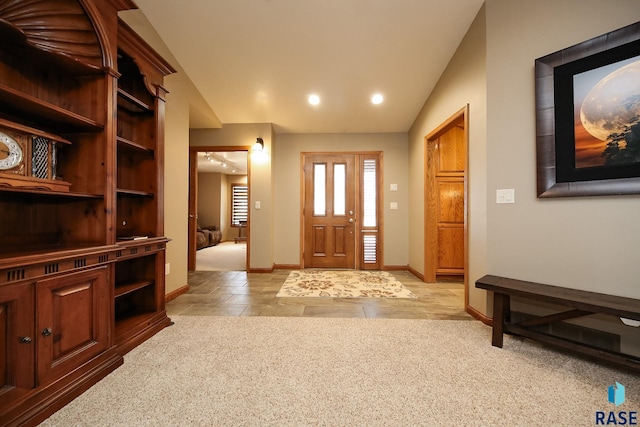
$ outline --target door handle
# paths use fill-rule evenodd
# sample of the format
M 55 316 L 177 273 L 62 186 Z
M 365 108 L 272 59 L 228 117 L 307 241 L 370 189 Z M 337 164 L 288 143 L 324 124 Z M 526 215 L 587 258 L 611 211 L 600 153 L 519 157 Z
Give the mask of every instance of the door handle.
M 355 222 L 354 221 L 354 219 L 353 218 L 349 218 L 348 222 L 351 223 Z

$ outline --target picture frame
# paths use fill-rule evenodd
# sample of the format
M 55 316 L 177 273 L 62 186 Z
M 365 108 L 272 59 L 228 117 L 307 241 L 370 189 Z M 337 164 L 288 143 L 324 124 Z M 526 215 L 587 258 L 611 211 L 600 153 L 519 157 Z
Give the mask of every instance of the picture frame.
M 638 22 L 542 57 L 535 60 L 536 144 L 537 178 L 537 197 L 542 198 L 640 194 L 640 22 Z

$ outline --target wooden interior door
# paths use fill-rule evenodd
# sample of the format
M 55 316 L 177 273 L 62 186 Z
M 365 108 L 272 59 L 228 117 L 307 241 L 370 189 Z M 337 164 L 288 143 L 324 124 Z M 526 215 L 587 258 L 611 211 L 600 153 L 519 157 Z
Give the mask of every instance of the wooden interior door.
M 198 185 L 197 162 L 197 156 L 198 152 L 194 150 L 190 150 L 189 155 L 189 193 L 188 198 L 189 202 L 188 211 L 188 271 L 195 271 L 196 267 L 196 243 L 197 217 L 197 203 Z
M 427 205 L 425 233 L 426 245 L 425 282 L 435 282 L 438 275 L 445 276 L 464 276 L 466 261 L 465 248 L 466 214 L 466 193 L 465 186 L 466 178 L 467 150 L 465 124 L 465 113 L 455 116 L 427 137 L 427 158 L 426 195 Z
M 356 193 L 355 154 L 306 154 L 304 160 L 304 183 L 305 187 L 304 210 L 304 266 L 308 268 L 340 268 L 355 269 Z

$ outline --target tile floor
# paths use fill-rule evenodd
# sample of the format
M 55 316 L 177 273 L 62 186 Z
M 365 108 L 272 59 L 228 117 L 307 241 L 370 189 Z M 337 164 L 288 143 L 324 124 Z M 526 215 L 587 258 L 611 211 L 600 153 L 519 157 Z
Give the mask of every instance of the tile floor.
M 430 284 L 424 283 L 407 271 L 397 271 L 389 272 L 416 295 L 417 299 L 387 299 L 300 297 L 281 298 L 276 296 L 290 271 L 286 270 L 276 270 L 271 273 L 247 273 L 243 271 L 214 272 L 206 271 L 190 272 L 188 278 L 190 290 L 167 304 L 168 315 L 235 316 L 329 317 L 356 318 L 446 319 L 455 320 L 473 320 L 464 310 L 464 285 L 460 283 L 442 283 Z

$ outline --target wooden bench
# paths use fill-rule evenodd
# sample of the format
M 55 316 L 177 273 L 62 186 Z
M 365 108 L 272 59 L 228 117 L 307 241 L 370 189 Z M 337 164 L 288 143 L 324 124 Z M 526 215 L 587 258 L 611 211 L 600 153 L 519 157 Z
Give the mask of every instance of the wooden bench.
M 640 357 L 604 349 L 536 331 L 532 328 L 552 323 L 600 313 L 636 320 L 640 320 L 640 300 L 531 282 L 490 275 L 487 275 L 476 281 L 476 287 L 493 292 L 493 317 L 492 346 L 503 347 L 503 333 L 511 333 L 565 349 L 581 353 L 591 357 L 610 362 L 629 368 L 636 371 L 640 371 Z M 525 320 L 515 323 L 511 322 L 510 295 L 566 306 L 569 310 L 545 316 Z

